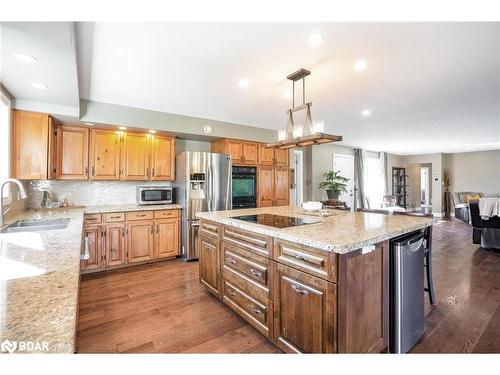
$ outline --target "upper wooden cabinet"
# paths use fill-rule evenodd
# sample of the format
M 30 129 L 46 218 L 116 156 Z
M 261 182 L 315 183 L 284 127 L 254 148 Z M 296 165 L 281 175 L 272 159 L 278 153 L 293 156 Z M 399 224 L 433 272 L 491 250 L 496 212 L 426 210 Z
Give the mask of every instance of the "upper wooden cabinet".
M 89 133 L 88 128 L 73 126 L 63 126 L 57 126 L 55 133 L 56 137 L 55 155 L 57 155 L 55 159 L 56 166 L 55 171 L 55 178 L 60 179 L 83 180 L 88 179 L 88 155 Z
M 91 129 L 90 152 L 89 158 L 91 171 L 90 175 L 90 179 L 95 180 L 120 180 L 120 142 L 121 138 L 119 133 L 113 130 Z
M 223 139 L 212 142 L 211 152 L 224 153 L 229 154 L 231 157 L 232 163 L 236 165 L 255 165 L 259 164 L 259 143 L 255 142 L 241 140 L 231 139 Z
M 150 141 L 148 135 L 137 133 L 124 133 L 122 136 L 122 147 L 121 170 L 121 179 L 126 180 L 149 180 L 149 145 Z
M 250 142 L 244 141 L 242 142 L 243 146 L 243 163 L 246 164 L 250 164 L 254 165 L 258 164 L 259 160 L 259 144 L 255 142 Z
M 283 150 L 270 148 L 266 148 L 264 144 L 259 144 L 259 164 L 262 165 L 289 166 L 289 150 Z
M 160 180 L 175 180 L 175 137 L 156 135 L 152 136 L 151 147 L 151 174 L 150 179 L 155 181 Z
M 52 134 L 51 123 L 50 117 L 47 114 L 14 110 L 13 112 L 12 145 L 12 177 L 25 180 L 32 179 L 48 179 L 49 157 L 49 134 Z

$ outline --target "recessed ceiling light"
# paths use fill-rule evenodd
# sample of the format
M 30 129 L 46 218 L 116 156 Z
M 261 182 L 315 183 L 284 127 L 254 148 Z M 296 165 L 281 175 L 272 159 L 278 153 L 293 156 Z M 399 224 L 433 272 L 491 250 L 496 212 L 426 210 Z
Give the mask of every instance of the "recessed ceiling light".
M 366 60 L 362 59 L 358 59 L 354 64 L 354 69 L 359 72 L 365 71 L 367 67 L 367 63 Z
M 90 122 L 85 122 L 84 124 L 89 126 L 93 126 L 95 124 Z
M 14 53 L 14 56 L 19 60 L 26 63 L 37 63 L 37 59 L 33 56 L 28 54 L 22 53 Z
M 371 115 L 371 111 L 368 109 L 366 109 L 362 111 L 361 114 L 362 116 L 367 117 Z
M 31 85 L 33 87 L 40 90 L 47 90 L 48 88 L 49 87 L 45 84 L 37 82 L 32 82 Z
M 316 46 L 320 45 L 323 39 L 322 35 L 318 33 L 314 33 L 309 36 L 308 41 L 311 46 Z
M 249 80 L 245 78 L 241 78 L 239 82 L 239 87 L 245 89 L 249 87 Z
M 205 125 L 203 128 L 204 133 L 206 134 L 210 134 L 212 131 L 212 127 L 209 125 Z
M 125 130 L 128 128 L 121 126 L 117 128 L 120 130 Z
M 149 130 L 149 133 L 154 134 L 156 133 L 156 130 Z

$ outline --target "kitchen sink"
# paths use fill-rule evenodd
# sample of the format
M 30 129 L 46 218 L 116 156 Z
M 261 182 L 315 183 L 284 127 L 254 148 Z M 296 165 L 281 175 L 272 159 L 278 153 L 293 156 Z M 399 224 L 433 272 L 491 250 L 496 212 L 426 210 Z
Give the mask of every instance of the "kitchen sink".
M 35 231 L 57 230 L 62 229 L 66 229 L 70 222 L 70 218 L 63 218 L 59 219 L 37 220 L 19 220 L 12 223 L 4 227 L 0 231 L 0 233 L 7 233 Z

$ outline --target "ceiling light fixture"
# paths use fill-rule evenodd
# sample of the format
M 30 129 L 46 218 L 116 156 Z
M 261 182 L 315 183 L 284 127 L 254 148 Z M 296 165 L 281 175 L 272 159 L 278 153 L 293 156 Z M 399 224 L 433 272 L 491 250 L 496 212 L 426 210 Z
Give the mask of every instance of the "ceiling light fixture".
M 354 69 L 359 72 L 365 71 L 367 67 L 367 63 L 366 60 L 362 59 L 358 59 L 354 64 Z
M 332 135 L 323 133 L 324 129 L 324 122 L 317 122 L 313 123 L 311 113 L 312 102 L 305 102 L 305 78 L 311 74 L 311 72 L 303 68 L 291 74 L 286 78 L 292 81 L 292 108 L 287 110 L 288 123 L 285 131 L 278 131 L 278 142 L 267 144 L 266 147 L 269 148 L 288 149 L 296 147 L 303 147 L 311 145 L 327 143 L 338 141 L 342 141 L 342 136 Z M 295 82 L 302 79 L 302 104 L 295 107 Z M 306 110 L 305 123 L 295 124 L 293 114 L 294 113 L 302 110 Z
M 245 78 L 241 78 L 239 82 L 239 87 L 243 89 L 245 89 L 249 87 L 249 80 Z
M 33 56 L 25 53 L 14 53 L 14 56 L 19 60 L 23 62 L 33 64 L 33 63 L 37 63 L 38 60 Z
M 123 126 L 118 127 L 119 130 L 126 130 L 127 128 Z
M 212 133 L 212 127 L 209 125 L 205 125 L 203 128 L 203 132 L 206 134 L 208 134 Z
M 364 117 L 369 117 L 371 115 L 371 111 L 368 109 L 366 109 L 362 111 L 361 114 Z
M 45 84 L 37 82 L 32 82 L 31 85 L 32 87 L 37 89 L 40 90 L 47 90 L 48 88 L 49 87 Z
M 156 130 L 149 130 L 149 133 L 154 134 L 156 133 Z
M 308 41 L 311 46 L 315 47 L 321 44 L 323 39 L 322 35 L 318 33 L 314 33 L 309 36 Z
M 95 124 L 90 122 L 85 122 L 84 124 L 89 126 L 93 126 Z

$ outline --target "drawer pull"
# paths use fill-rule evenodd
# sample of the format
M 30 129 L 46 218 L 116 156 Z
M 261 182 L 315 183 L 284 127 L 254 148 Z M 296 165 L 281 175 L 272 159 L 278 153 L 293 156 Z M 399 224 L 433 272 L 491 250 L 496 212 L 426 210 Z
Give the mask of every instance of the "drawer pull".
M 226 260 L 229 264 L 234 264 L 232 265 L 236 264 L 236 260 L 232 258 L 228 257 Z
M 98 218 L 94 217 L 90 217 L 92 218 L 86 218 L 84 219 L 88 221 L 93 220 L 98 220 Z
M 309 293 L 308 291 L 304 289 L 297 285 L 292 285 L 292 287 L 295 291 L 296 292 L 303 295 L 308 295 Z
M 141 214 L 136 216 L 140 217 L 144 217 L 147 215 L 145 214 Z
M 122 217 L 120 216 L 110 216 L 110 219 L 119 219 Z
M 250 305 L 250 307 L 253 313 L 255 313 L 257 315 L 261 315 L 263 314 L 261 310 L 256 308 L 254 305 Z
M 292 256 L 297 259 L 307 262 L 310 262 L 310 258 L 306 256 L 301 255 L 296 253 L 293 253 Z
M 261 277 L 262 275 L 262 273 L 252 268 L 251 267 L 250 271 L 254 276 Z
M 227 290 L 227 294 L 231 296 L 235 296 L 237 294 L 235 292 L 229 289 Z

